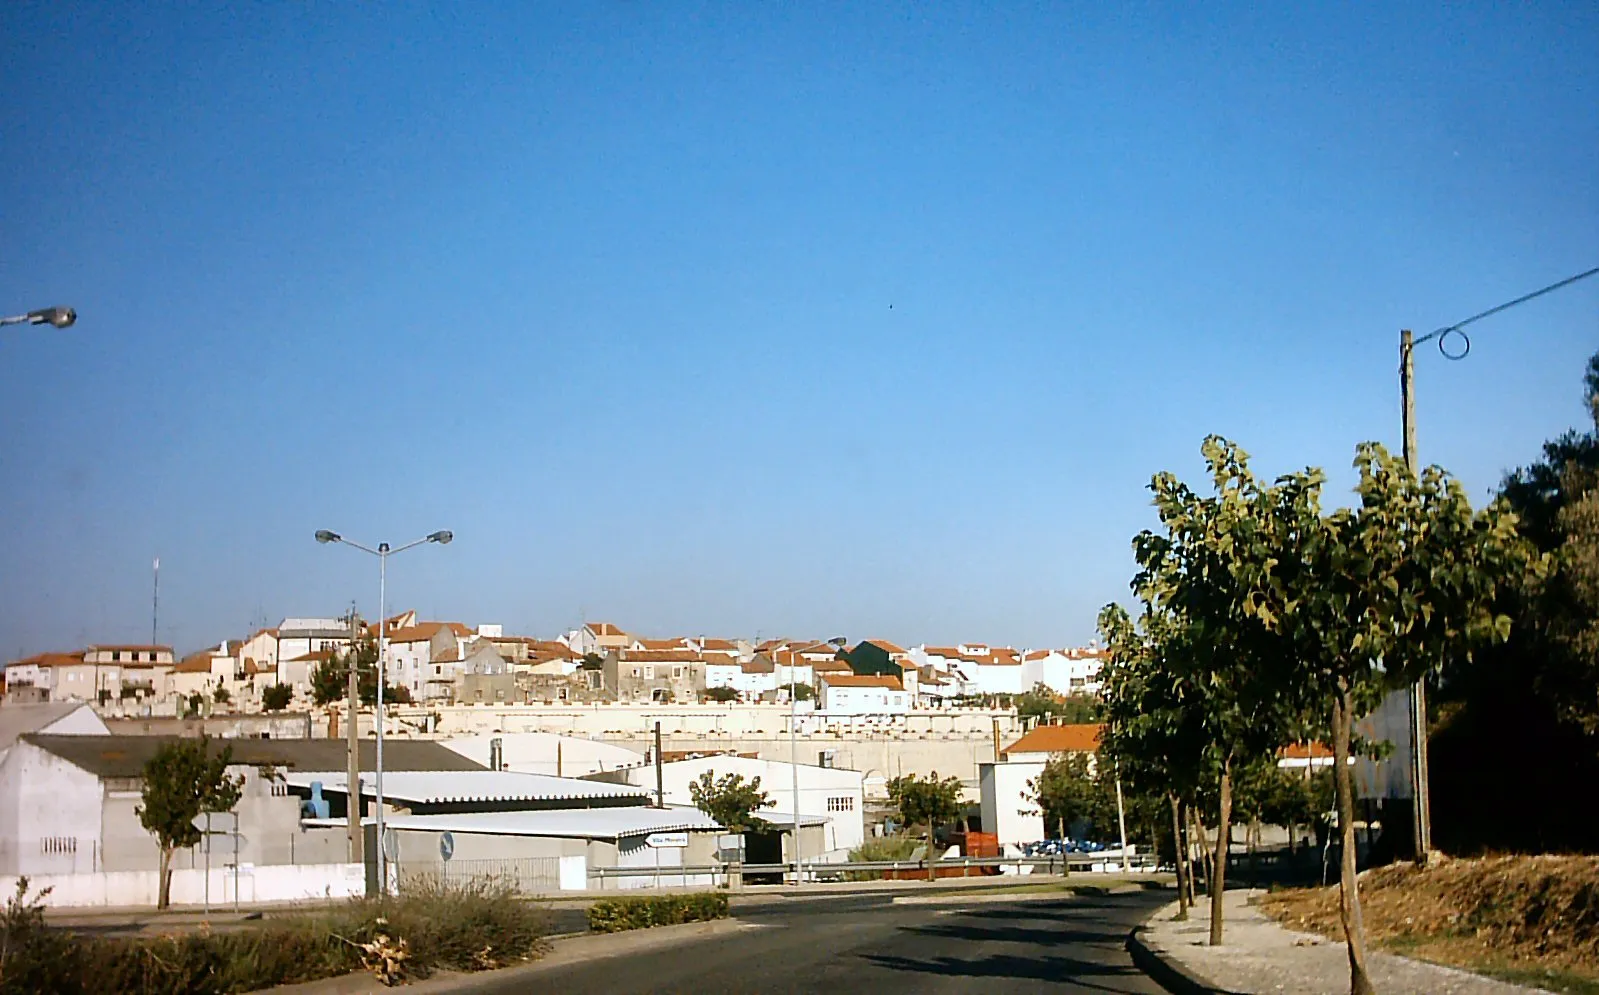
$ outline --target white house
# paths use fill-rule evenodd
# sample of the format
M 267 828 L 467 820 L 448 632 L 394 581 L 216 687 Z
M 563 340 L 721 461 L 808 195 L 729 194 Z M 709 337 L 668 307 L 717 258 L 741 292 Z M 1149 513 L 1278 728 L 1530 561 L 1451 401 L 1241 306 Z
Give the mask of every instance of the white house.
M 864 774 L 858 771 L 728 755 L 718 755 L 666 763 L 660 768 L 666 804 L 692 805 L 689 785 L 708 771 L 718 778 L 734 773 L 748 780 L 760 778 L 760 787 L 773 801 L 763 812 L 787 815 L 791 826 L 794 809 L 793 774 L 797 768 L 799 779 L 799 813 L 804 817 L 824 817 L 828 820 L 823 829 L 823 854 L 802 853 L 807 860 L 820 855 L 843 861 L 850 849 L 860 846 L 865 837 L 864 798 Z M 647 765 L 624 772 L 629 783 L 655 790 L 655 767 Z
M 1061 695 L 1098 695 L 1102 689 L 1100 677 L 1103 662 L 1100 650 L 1091 648 L 1064 650 L 1048 649 L 1031 651 L 1023 655 L 1023 683 L 1029 688 L 1041 683 Z
M 280 660 L 293 660 L 319 651 L 332 650 L 343 652 L 351 643 L 351 629 L 348 620 L 337 618 L 284 618 L 277 627 L 277 639 L 276 658 Z M 259 632 L 251 641 L 260 638 Z
M 445 664 L 459 662 L 464 644 L 477 635 L 472 629 L 458 622 L 420 622 L 414 625 L 386 633 L 385 665 L 389 683 L 406 686 L 415 700 L 449 697 L 454 679 L 453 674 L 446 674 Z
M 610 651 L 630 648 L 633 641 L 628 634 L 613 624 L 605 622 L 587 622 L 583 627 L 569 632 L 560 637 L 560 641 L 571 647 L 581 657 L 592 653 L 603 656 Z
M 1001 847 L 1036 842 L 1045 838 L 1045 828 L 1042 813 L 1033 799 L 1034 792 L 1029 783 L 1041 776 L 1046 762 L 1039 760 L 979 763 L 979 785 L 982 827 L 984 832 L 995 834 Z
M 279 658 L 279 641 L 277 629 L 263 628 L 237 644 L 237 656 L 244 662 L 254 661 L 258 671 L 276 668 Z
M 910 709 L 910 695 L 904 688 L 900 678 L 886 675 L 856 675 L 852 674 L 826 674 L 821 677 L 821 707 L 825 713 L 841 715 L 882 715 L 903 714 Z

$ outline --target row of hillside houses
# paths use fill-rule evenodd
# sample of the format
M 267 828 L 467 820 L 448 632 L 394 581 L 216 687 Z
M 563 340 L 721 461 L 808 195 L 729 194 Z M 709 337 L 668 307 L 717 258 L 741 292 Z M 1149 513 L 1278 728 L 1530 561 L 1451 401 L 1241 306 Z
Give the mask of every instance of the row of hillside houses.
M 974 697 L 1017 694 L 1042 684 L 1061 694 L 1098 694 L 1101 657 L 1097 649 L 1023 651 L 980 644 L 904 648 L 881 638 L 859 642 L 774 639 L 758 642 L 701 637 L 658 639 L 632 635 L 609 623 L 590 622 L 551 641 L 505 634 L 501 626 L 419 620 L 412 610 L 386 620 L 383 633 L 388 682 L 416 703 L 694 702 L 703 700 L 782 701 L 796 685 L 825 711 L 844 715 L 887 714 L 948 706 Z M 9 701 L 84 701 L 130 709 L 155 706 L 170 712 L 219 707 L 248 711 L 262 709 L 269 687 L 287 687 L 291 704 L 311 699 L 315 671 L 360 638 L 375 638 L 377 625 L 340 618 L 285 618 L 279 625 L 175 659 L 170 646 L 92 646 L 78 653 L 47 653 L 11 663 L 4 673 Z

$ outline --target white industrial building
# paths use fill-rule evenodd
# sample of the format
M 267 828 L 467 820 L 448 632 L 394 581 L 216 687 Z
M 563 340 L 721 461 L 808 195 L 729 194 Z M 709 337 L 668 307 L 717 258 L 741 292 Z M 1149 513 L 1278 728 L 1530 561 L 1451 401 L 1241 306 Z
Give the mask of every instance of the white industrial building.
M 668 805 L 692 805 L 689 785 L 708 771 L 718 778 L 734 773 L 748 780 L 759 778 L 761 788 L 771 799 L 771 806 L 756 813 L 768 822 L 791 831 L 797 807 L 801 826 L 819 825 L 815 832 L 802 828 L 801 845 L 803 859 L 846 859 L 849 850 L 861 845 L 865 838 L 864 795 L 864 775 L 858 771 L 804 764 L 797 765 L 799 780 L 799 805 L 794 802 L 793 776 L 797 766 L 787 762 L 728 755 L 715 755 L 666 763 L 660 766 L 664 801 Z M 628 770 L 608 777 L 625 778 L 627 782 L 654 792 L 656 772 L 652 765 Z M 789 859 L 786 847 L 783 859 Z
M 439 741 L 441 745 L 490 769 L 571 777 L 578 777 L 644 765 L 646 756 L 633 750 L 595 739 L 544 732 L 522 732 L 455 737 Z

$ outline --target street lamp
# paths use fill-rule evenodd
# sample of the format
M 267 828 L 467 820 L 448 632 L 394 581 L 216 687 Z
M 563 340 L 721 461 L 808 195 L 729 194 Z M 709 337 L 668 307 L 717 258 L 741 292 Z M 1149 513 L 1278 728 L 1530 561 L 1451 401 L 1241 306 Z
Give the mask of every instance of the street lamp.
M 801 842 L 800 798 L 797 744 L 797 682 L 794 676 L 796 651 L 790 650 L 789 678 L 791 761 L 792 783 L 793 849 L 795 868 L 795 887 L 802 885 Z M 840 649 L 848 642 L 841 635 L 826 642 Z
M 377 669 L 377 688 L 375 698 L 375 799 L 378 879 L 380 895 L 387 895 L 387 861 L 384 849 L 383 789 L 384 695 L 386 687 L 385 659 L 386 653 L 386 565 L 387 557 L 427 543 L 447 544 L 453 540 L 453 533 L 447 530 L 436 531 L 424 537 L 394 548 L 385 542 L 373 548 L 351 540 L 329 530 L 317 530 L 315 540 L 320 544 L 341 543 L 378 557 L 380 562 L 379 631 Z M 348 786 L 347 798 L 359 807 L 361 795 L 361 787 L 357 776 L 357 783 Z M 356 722 L 353 713 L 349 721 Z
M 76 311 L 69 307 L 51 307 L 31 311 L 25 314 L 5 317 L 0 317 L 0 326 L 16 324 L 48 324 L 60 329 L 71 326 L 76 321 Z

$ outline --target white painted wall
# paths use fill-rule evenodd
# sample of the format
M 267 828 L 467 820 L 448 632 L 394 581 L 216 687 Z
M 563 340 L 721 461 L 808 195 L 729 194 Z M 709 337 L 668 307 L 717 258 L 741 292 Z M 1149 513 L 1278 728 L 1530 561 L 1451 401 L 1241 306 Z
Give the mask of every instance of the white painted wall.
M 96 867 L 102 815 L 102 792 L 99 778 L 31 744 L 18 741 L 0 761 L 0 873 L 37 875 L 92 870 Z
M 1041 813 L 1031 799 L 1027 782 L 1040 776 L 1045 766 L 1043 762 L 1012 762 L 980 764 L 981 819 L 984 831 L 996 834 L 1001 845 L 1037 842 L 1044 838 L 1044 821 Z
M 509 771 L 574 777 L 644 765 L 644 753 L 597 740 L 546 733 L 530 732 L 455 737 L 441 741 L 442 745 L 485 766 L 489 764 L 492 740 L 499 739 L 502 745 L 502 762 Z
M 970 665 L 970 669 L 975 671 L 974 681 L 977 693 L 990 694 L 1018 694 L 1028 689 L 1024 684 L 1024 667 L 1019 664 L 976 664 Z
M 826 712 L 842 715 L 875 715 L 902 714 L 909 710 L 909 692 L 879 687 L 842 687 L 829 684 L 824 676 L 822 684 L 822 707 Z
M 241 903 L 304 901 L 316 899 L 357 897 L 365 894 L 365 872 L 362 864 L 242 865 L 236 876 L 232 868 L 213 868 L 208 874 L 203 870 L 176 869 L 172 875 L 171 900 L 174 905 L 202 906 L 208 898 L 213 908 L 233 905 L 235 893 Z M 154 907 L 159 893 L 158 870 L 61 874 L 28 875 L 31 895 L 45 888 L 52 890 L 43 900 L 47 907 Z M 0 892 L 14 894 L 18 877 L 0 875 Z
M 861 844 L 865 836 L 864 807 L 864 774 L 859 771 L 799 764 L 799 815 L 825 817 L 830 820 L 824 829 L 825 850 L 843 858 L 844 852 Z M 719 777 L 737 773 L 747 779 L 761 778 L 761 789 L 772 799 L 771 810 L 779 812 L 794 813 L 793 776 L 795 765 L 785 762 L 723 755 L 669 763 L 662 766 L 662 781 L 666 804 L 693 805 L 688 785 L 709 770 Z M 655 788 L 655 769 L 652 765 L 627 771 L 628 782 L 651 790 Z

